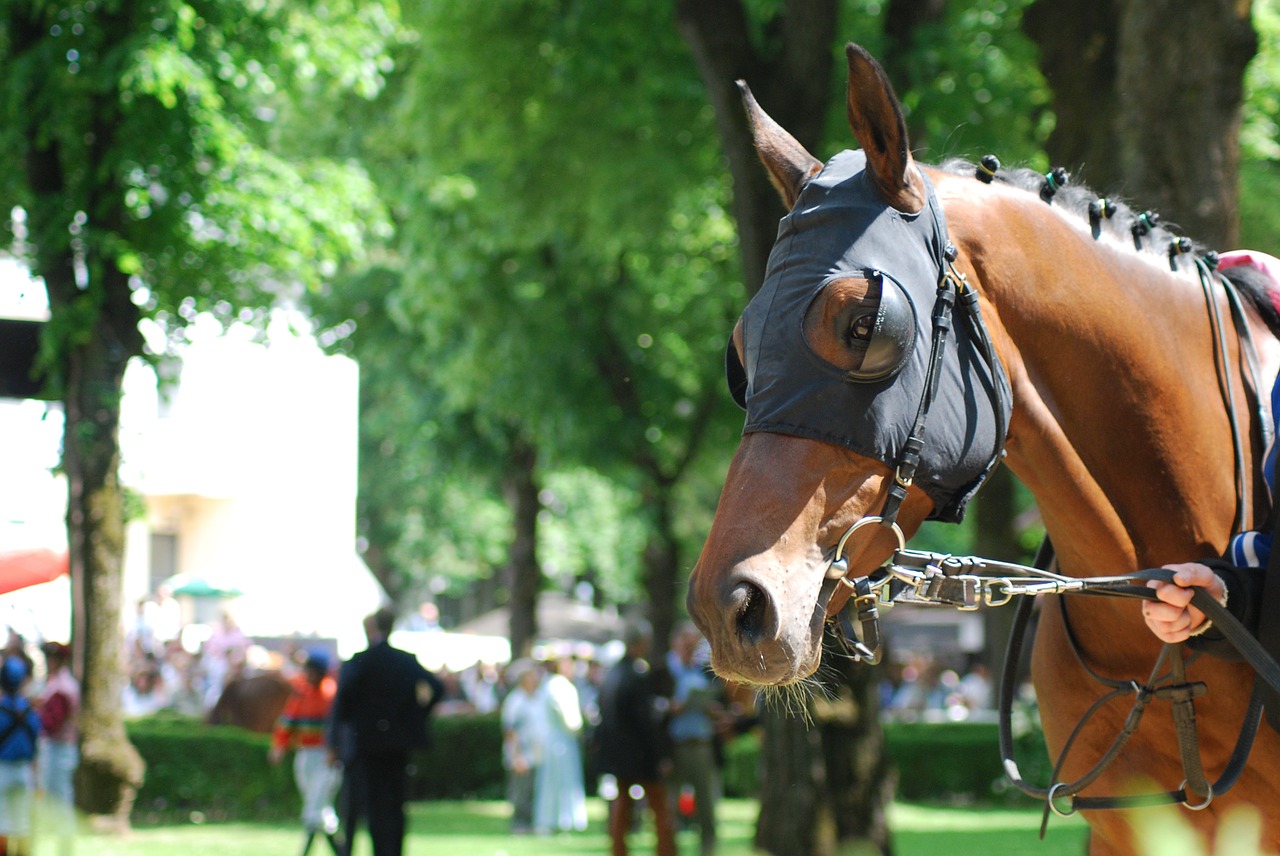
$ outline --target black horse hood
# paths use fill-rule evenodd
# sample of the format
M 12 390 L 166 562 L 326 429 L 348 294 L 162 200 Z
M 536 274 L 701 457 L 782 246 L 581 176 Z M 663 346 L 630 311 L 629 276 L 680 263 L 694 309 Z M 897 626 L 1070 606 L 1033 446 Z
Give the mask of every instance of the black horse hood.
M 845 151 L 834 156 L 803 190 L 791 212 L 782 219 L 763 285 L 742 314 L 745 365 L 738 366 L 736 352 L 730 348 L 729 378 L 748 415 L 743 433 L 774 432 L 828 442 L 894 466 L 910 433 L 923 395 L 930 359 L 933 308 L 944 268 L 947 231 L 943 212 L 926 177 L 927 203 L 918 214 L 905 214 L 886 205 L 873 190 L 863 151 Z M 934 500 L 932 519 L 958 522 L 1003 444 L 1002 427 L 1008 424 L 1010 401 L 1007 380 L 998 368 L 995 379 L 978 350 L 966 316 L 956 313 L 954 330 L 939 342 L 948 351 L 941 362 L 915 482 Z M 871 361 L 871 372 L 858 378 L 818 357 L 803 336 L 804 315 L 814 298 L 830 281 L 851 277 L 877 277 L 882 283 L 881 305 L 864 365 Z M 994 384 L 1001 384 L 999 416 L 991 405 Z

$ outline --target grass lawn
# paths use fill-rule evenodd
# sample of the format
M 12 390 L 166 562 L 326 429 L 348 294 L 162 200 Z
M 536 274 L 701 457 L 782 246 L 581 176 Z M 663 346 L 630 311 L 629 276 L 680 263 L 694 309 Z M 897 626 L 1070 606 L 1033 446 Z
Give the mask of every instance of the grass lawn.
M 1004 854 L 1032 854 L 1036 856 L 1077 856 L 1084 853 L 1086 832 L 1081 820 L 1054 817 L 1045 840 L 1038 841 L 1040 814 L 1038 809 L 1000 810 L 925 807 L 898 803 L 891 810 L 895 856 L 1000 856 Z M 508 836 L 508 808 L 505 803 L 485 801 L 419 803 L 412 805 L 406 855 L 414 856 L 608 856 L 604 802 L 594 799 L 588 801 L 590 822 L 587 832 L 546 838 Z M 86 834 L 75 843 L 78 856 L 299 856 L 303 835 L 297 826 L 258 824 L 191 824 L 136 829 L 125 838 Z M 726 800 L 719 811 L 721 846 L 717 856 L 749 856 L 757 808 L 753 801 Z M 636 855 L 653 853 L 653 837 L 647 825 L 632 836 L 631 849 Z M 681 832 L 679 842 L 680 854 L 695 854 L 698 850 L 696 832 Z M 54 841 L 38 838 L 33 856 L 54 856 Z M 354 856 L 371 856 L 367 836 L 360 834 Z M 316 840 L 309 856 L 332 856 L 326 842 Z

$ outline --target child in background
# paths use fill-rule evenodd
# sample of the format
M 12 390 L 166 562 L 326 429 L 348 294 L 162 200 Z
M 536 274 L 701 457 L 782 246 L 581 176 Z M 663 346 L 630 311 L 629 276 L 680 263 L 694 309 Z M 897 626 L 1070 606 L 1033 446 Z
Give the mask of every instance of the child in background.
M 339 774 L 328 758 L 325 729 L 336 691 L 335 680 L 329 675 L 330 661 L 326 652 L 316 649 L 309 652 L 301 676 L 295 679 L 292 694 L 287 701 L 275 728 L 269 758 L 273 764 L 279 763 L 288 749 L 294 748 L 294 776 L 303 801 L 302 819 L 306 836 L 303 853 L 307 853 L 316 834 L 323 834 L 337 855 L 342 852 L 335 836 L 339 825 L 333 802 L 339 783 Z
M 20 693 L 29 675 L 27 663 L 18 656 L 7 656 L 0 665 L 0 856 L 31 856 L 31 836 L 33 793 L 35 785 L 33 764 L 41 725 L 39 715 L 29 700 Z

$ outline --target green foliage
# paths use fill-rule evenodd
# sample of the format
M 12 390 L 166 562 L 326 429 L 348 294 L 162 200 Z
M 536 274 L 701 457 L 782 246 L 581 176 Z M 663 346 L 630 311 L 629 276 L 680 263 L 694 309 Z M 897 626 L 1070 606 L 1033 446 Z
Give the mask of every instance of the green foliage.
M 23 245 L 36 274 L 61 246 L 83 261 L 80 289 L 95 300 L 73 302 L 99 312 L 123 281 L 108 275 L 115 270 L 126 276 L 133 303 L 170 328 L 180 328 L 202 310 L 226 320 L 259 321 L 261 309 L 298 287 L 313 288 L 362 254 L 369 238 L 384 233 L 386 220 L 373 188 L 358 165 L 291 149 L 282 143 L 305 136 L 297 102 L 347 91 L 376 94 L 396 29 L 392 6 L 385 4 L 198 4 L 167 0 L 154 3 L 9 4 L 4 11 L 0 67 L 9 83 L 4 108 L 1 201 L 28 211 Z M 73 300 L 54 292 L 54 322 L 69 342 L 93 317 L 65 317 Z M 52 158 L 35 167 L 25 158 L 39 150 Z
M 229 726 L 213 726 L 182 717 L 159 716 L 128 723 L 128 736 L 146 762 L 146 777 L 135 804 L 132 821 L 141 824 L 181 822 L 195 818 L 215 821 L 296 817 L 301 807 L 290 764 L 272 765 L 268 762 L 269 737 Z
M 288 758 L 276 767 L 267 762 L 269 737 L 228 726 L 213 726 L 181 717 L 155 717 L 129 723 L 129 736 L 147 762 L 147 775 L 132 816 L 138 825 L 191 821 L 193 817 L 210 821 L 278 820 L 296 818 L 300 805 Z M 1003 778 L 995 723 L 968 722 L 943 723 L 891 722 L 884 724 L 886 749 L 898 771 L 898 799 L 916 801 L 972 800 L 986 802 L 1020 799 Z M 496 714 L 435 717 L 432 721 L 434 746 L 412 760 L 410 767 L 410 798 L 416 800 L 501 799 L 505 792 L 500 719 Z M 758 792 L 760 735 L 750 731 L 725 745 L 722 775 L 725 794 L 732 797 L 754 797 Z M 1018 732 L 1015 757 L 1025 779 L 1042 787 L 1052 772 L 1041 733 L 1035 728 Z
M 1276 255 L 1280 253 L 1280 211 L 1275 204 L 1280 188 L 1280 5 L 1274 0 L 1258 0 L 1253 5 L 1253 22 L 1259 38 L 1259 51 L 1247 69 L 1245 78 L 1246 94 L 1241 132 L 1241 161 L 1239 181 L 1241 246 Z
M 1020 32 L 1021 13 L 1031 0 L 977 0 L 960 4 L 948 4 L 946 18 L 940 24 L 921 28 L 915 35 L 912 67 L 915 72 L 903 101 L 907 110 L 924 117 L 932 161 L 959 155 L 973 159 L 994 150 L 1008 163 L 1045 164 L 1042 146 L 1051 129 L 1050 92 L 1037 67 L 1035 46 Z
M 576 469 L 549 474 L 543 493 L 544 508 L 539 521 L 539 554 L 544 557 L 544 572 L 555 588 L 567 592 L 577 580 L 589 581 L 612 603 L 634 603 L 642 594 L 638 589 L 639 571 L 636 565 L 643 549 L 645 529 L 634 494 L 591 469 Z
M 1280 195 L 1280 160 L 1266 160 L 1250 159 L 1242 161 L 1240 171 L 1240 224 L 1241 246 L 1275 255 L 1280 256 L 1280 208 L 1275 204 Z
M 482 5 L 416 4 L 405 11 L 417 35 L 383 103 L 399 120 L 365 144 L 364 155 L 399 227 L 376 287 L 315 300 L 338 348 L 345 344 L 362 365 L 362 382 L 372 392 L 363 418 L 361 505 L 362 533 L 405 583 L 424 568 L 459 579 L 491 573 L 508 526 L 497 492 L 508 450 L 520 443 L 537 449 L 539 474 L 547 480 L 542 556 L 558 578 L 593 577 L 615 595 L 634 595 L 644 521 L 653 503 L 711 448 L 722 468 L 740 421 L 722 388 L 721 355 L 738 303 L 737 254 L 713 117 L 667 7 L 636 1 L 610 5 L 520 0 Z M 701 514 L 676 514 L 678 520 L 706 520 Z
M 502 798 L 505 793 L 505 773 L 502 766 L 502 731 L 499 715 L 490 715 L 435 717 L 432 722 L 435 744 L 416 759 L 411 770 L 410 794 L 419 799 L 487 799 Z

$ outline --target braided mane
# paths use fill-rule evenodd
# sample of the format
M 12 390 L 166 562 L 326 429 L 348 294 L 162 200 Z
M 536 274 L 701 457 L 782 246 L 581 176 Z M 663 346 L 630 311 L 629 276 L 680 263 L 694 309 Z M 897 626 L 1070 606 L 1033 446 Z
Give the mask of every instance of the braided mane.
M 1125 243 L 1134 245 L 1133 227 L 1142 216 L 1151 212 L 1137 212 L 1124 200 L 1108 197 L 1107 202 L 1115 208 L 1110 217 L 1096 218 L 1090 216 L 1090 205 L 1099 200 L 1100 196 L 1084 185 L 1067 184 L 1056 189 L 1052 199 L 1052 205 L 1091 222 L 1097 235 L 1103 230 Z M 1274 335 L 1280 338 L 1280 291 L 1280 285 L 1253 268 L 1238 266 L 1218 272 L 1233 284 L 1257 311 Z M 1038 195 L 1046 182 L 1045 175 L 1029 168 L 1001 168 L 994 173 L 993 180 Z M 1168 259 L 1171 242 L 1181 237 L 1158 219 L 1141 237 L 1140 244 L 1134 251 L 1148 253 Z M 937 166 L 940 170 L 955 175 L 976 175 L 977 165 L 962 159 L 951 159 Z M 1204 256 L 1209 249 L 1192 240 L 1190 255 Z

